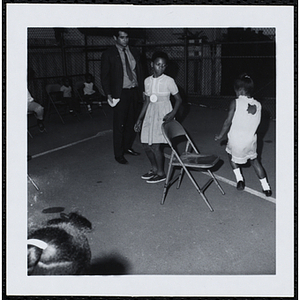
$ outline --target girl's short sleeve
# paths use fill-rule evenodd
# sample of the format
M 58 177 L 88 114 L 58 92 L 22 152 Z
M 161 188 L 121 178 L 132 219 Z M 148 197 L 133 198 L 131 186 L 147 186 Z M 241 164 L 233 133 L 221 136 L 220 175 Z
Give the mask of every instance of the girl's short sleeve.
M 144 82 L 144 90 L 146 95 L 149 96 L 150 96 L 151 93 L 150 88 L 150 79 L 149 77 L 145 79 Z
M 173 78 L 169 77 L 168 84 L 169 89 L 171 94 L 174 95 L 178 93 L 179 91 L 177 86 Z

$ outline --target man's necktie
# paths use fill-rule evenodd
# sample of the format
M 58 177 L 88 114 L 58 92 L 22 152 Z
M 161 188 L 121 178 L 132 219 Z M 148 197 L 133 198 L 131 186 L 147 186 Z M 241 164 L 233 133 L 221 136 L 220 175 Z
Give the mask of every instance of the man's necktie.
M 130 80 L 132 81 L 133 79 L 133 75 L 129 62 L 128 57 L 126 51 L 126 50 L 124 47 L 123 49 L 125 57 L 125 61 L 127 74 Z

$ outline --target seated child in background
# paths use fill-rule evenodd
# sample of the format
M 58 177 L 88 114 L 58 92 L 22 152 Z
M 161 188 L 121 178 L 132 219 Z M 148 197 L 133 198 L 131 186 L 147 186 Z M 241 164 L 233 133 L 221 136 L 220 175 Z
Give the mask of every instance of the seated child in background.
M 85 80 L 83 88 L 84 100 L 85 102 L 86 100 L 88 110 L 91 114 L 92 110 L 92 105 L 94 100 L 97 100 L 100 107 L 101 105 L 101 100 L 100 102 L 101 95 L 96 85 L 94 84 L 92 75 L 88 73 L 88 74 L 85 75 Z
M 37 118 L 37 124 L 41 133 L 42 132 L 45 130 L 45 127 L 43 123 L 44 113 L 44 107 L 39 104 L 40 103 L 35 102 L 29 91 L 28 92 L 28 111 L 29 113 L 32 112 L 34 113 L 36 118 Z
M 69 78 L 65 77 L 63 80 L 63 84 L 60 89 L 63 93 L 63 99 L 67 104 L 69 107 L 69 111 L 72 115 L 75 112 L 79 112 L 80 109 L 79 104 L 75 99 L 72 95 L 72 88 L 70 84 Z
M 84 217 L 76 213 L 71 213 L 68 215 L 62 213 L 60 218 L 49 220 L 45 225 L 29 230 L 27 243 L 28 275 L 72 275 L 85 274 L 90 266 L 91 252 L 85 233 L 92 229 L 91 223 Z

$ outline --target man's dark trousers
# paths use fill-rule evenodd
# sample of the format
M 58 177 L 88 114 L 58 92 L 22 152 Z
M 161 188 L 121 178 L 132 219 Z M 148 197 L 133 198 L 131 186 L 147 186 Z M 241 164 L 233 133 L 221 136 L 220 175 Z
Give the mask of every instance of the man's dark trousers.
M 119 157 L 123 156 L 125 151 L 131 148 L 133 143 L 136 136 L 134 129 L 134 125 L 136 121 L 137 110 L 138 100 L 138 88 L 133 88 L 131 89 L 122 89 L 122 91 L 119 103 L 113 108 L 113 137 L 114 153 L 115 157 Z

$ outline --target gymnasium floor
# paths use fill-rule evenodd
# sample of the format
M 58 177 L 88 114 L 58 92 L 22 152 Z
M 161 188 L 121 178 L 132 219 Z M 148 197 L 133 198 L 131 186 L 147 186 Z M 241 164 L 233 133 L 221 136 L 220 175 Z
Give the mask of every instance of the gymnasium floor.
M 222 195 L 213 183 L 205 192 L 215 212 L 210 212 L 186 175 L 179 190 L 174 186 L 170 188 L 164 205 L 160 204 L 164 183 L 148 184 L 139 177 L 149 169 L 149 164 L 137 137 L 133 148 L 141 153 L 139 157 L 126 156 L 129 165 L 121 165 L 115 162 L 112 149 L 112 109 L 108 106 L 95 109 L 92 118 L 85 114 L 80 115 L 80 121 L 71 116 L 66 116 L 63 125 L 55 114 L 45 121 L 47 132 L 40 133 L 36 127 L 29 128 L 33 138 L 28 136 L 28 150 L 32 158 L 28 163 L 28 172 L 40 188 L 39 192 L 28 181 L 28 224 L 35 224 L 58 216 L 61 211 L 66 213 L 77 211 L 92 222 L 93 228 L 88 237 L 92 253 L 92 262 L 91 275 L 115 274 L 210 275 L 255 275 L 275 274 L 276 266 L 275 238 L 276 234 L 275 137 L 275 122 L 271 120 L 264 120 L 260 132 L 260 141 L 261 161 L 267 173 L 273 192 L 272 197 L 266 198 L 261 192 L 260 184 L 252 168 L 248 166 L 243 169 L 247 188 L 241 192 L 236 190 L 233 173 L 230 168 L 225 150 L 225 145 L 214 141 L 214 135 L 219 132 L 226 116 L 224 111 L 188 105 L 182 122 L 200 151 L 219 155 L 222 161 L 215 172 L 226 194 Z M 199 172 L 193 172 L 198 182 L 207 179 L 206 175 Z

